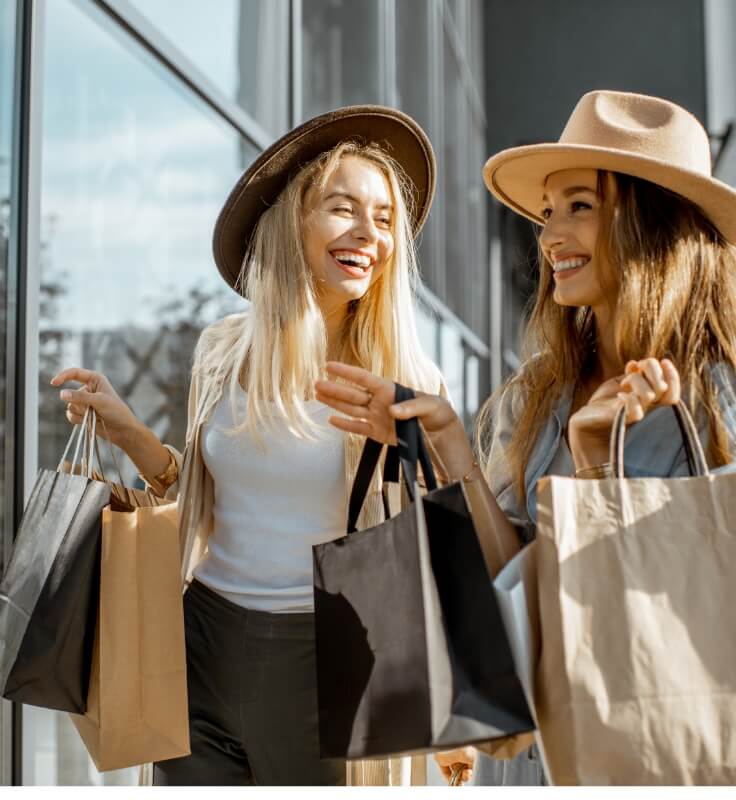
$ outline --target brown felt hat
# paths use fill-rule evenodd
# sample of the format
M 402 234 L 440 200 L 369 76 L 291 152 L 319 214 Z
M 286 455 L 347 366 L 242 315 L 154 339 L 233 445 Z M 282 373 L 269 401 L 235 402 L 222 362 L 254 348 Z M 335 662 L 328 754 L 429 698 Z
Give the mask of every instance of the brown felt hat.
M 229 195 L 215 223 L 213 238 L 213 251 L 216 264 L 223 277 L 231 287 L 235 287 L 251 236 L 260 217 L 273 203 L 299 169 L 320 155 L 346 140 L 357 140 L 365 144 L 376 143 L 399 163 L 408 177 L 412 194 L 412 228 L 415 236 L 420 230 L 429 212 L 434 194 L 436 169 L 434 153 L 428 137 L 421 127 L 410 117 L 396 109 L 377 105 L 361 105 L 344 107 L 311 119 L 289 132 L 260 154 L 242 175 Z
M 718 229 L 727 241 L 736 243 L 736 190 L 712 177 L 710 148 L 707 133 L 695 117 L 680 106 L 661 98 L 614 91 L 593 91 L 583 96 L 573 111 L 558 142 L 516 147 L 502 151 L 489 159 L 484 168 L 485 185 L 502 202 L 517 212 L 540 224 L 545 181 L 554 172 L 574 168 L 592 168 L 622 173 L 650 181 L 693 202 Z

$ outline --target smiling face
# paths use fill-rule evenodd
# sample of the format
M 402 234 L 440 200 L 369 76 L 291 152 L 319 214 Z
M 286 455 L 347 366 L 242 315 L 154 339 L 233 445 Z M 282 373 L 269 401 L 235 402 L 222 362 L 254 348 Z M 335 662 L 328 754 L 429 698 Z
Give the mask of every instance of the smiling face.
M 360 299 L 383 272 L 394 251 L 393 216 L 393 201 L 390 186 L 380 167 L 366 158 L 350 155 L 342 158 L 323 188 L 315 186 L 309 189 L 305 198 L 306 211 L 303 230 L 304 253 L 314 278 L 319 303 L 324 314 L 345 305 L 352 300 Z
M 604 290 L 606 276 L 610 274 L 610 266 L 597 244 L 601 223 L 602 202 L 598 192 L 598 172 L 594 169 L 569 169 L 550 174 L 546 181 L 541 215 L 545 221 L 539 240 L 545 259 L 551 265 L 555 286 L 553 298 L 558 304 L 566 306 L 601 308 L 611 303 Z M 609 181 L 609 185 L 613 190 L 613 182 Z

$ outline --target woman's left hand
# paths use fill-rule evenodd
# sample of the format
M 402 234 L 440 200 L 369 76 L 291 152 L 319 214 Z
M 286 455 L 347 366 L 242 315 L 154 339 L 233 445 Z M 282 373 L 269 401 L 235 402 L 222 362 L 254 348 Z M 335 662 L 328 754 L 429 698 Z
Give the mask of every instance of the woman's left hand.
M 623 376 L 606 381 L 596 390 L 587 403 L 570 417 L 568 428 L 569 442 L 576 468 L 588 467 L 607 461 L 611 428 L 618 410 L 623 406 L 626 411 L 626 423 L 630 424 L 640 421 L 653 409 L 661 406 L 674 405 L 680 400 L 680 380 L 678 371 L 669 359 L 648 358 L 628 362 Z

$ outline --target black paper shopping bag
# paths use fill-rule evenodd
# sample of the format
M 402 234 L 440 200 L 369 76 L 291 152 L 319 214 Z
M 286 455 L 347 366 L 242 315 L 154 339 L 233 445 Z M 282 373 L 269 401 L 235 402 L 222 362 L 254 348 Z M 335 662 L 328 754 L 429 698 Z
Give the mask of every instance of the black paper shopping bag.
M 313 547 L 320 741 L 322 757 L 362 758 L 451 747 L 531 730 L 534 726 L 519 679 L 462 484 L 438 488 L 417 419 L 397 423 L 398 450 L 406 488 L 412 503 L 396 516 L 370 529 L 357 532 L 354 527 L 382 448 L 369 440 L 366 444 L 351 495 L 347 537 Z M 417 482 L 418 462 L 430 492 L 422 496 Z M 397 402 L 413 395 L 407 389 L 397 386 Z
M 73 474 L 80 443 L 84 441 L 82 462 L 86 475 L 69 474 L 62 470 L 75 430 L 57 470 L 40 470 L 20 524 L 7 569 L 0 583 L 0 692 L 6 699 L 47 708 L 78 713 L 85 712 L 90 675 L 98 603 L 101 525 L 102 510 L 110 501 L 109 484 L 91 479 L 91 453 L 85 454 L 88 442 L 87 424 L 79 427 L 79 437 L 71 470 Z

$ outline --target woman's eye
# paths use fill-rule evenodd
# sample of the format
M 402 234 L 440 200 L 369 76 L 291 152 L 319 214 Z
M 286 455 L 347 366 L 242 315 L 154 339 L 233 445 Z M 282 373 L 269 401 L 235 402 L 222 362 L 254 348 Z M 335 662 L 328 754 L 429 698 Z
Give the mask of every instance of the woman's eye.
M 386 226 L 390 226 L 391 222 L 391 219 L 387 217 L 379 217 L 376 221 L 378 224 Z
M 583 201 L 573 201 L 571 204 L 571 210 L 574 212 L 581 210 L 588 210 L 592 208 L 591 204 Z
M 540 215 L 543 220 L 548 220 L 552 213 L 552 209 L 550 208 L 543 208 Z
M 352 212 L 352 208 L 348 206 L 342 205 L 341 206 L 335 207 L 334 210 L 335 212 L 344 213 L 350 213 Z

